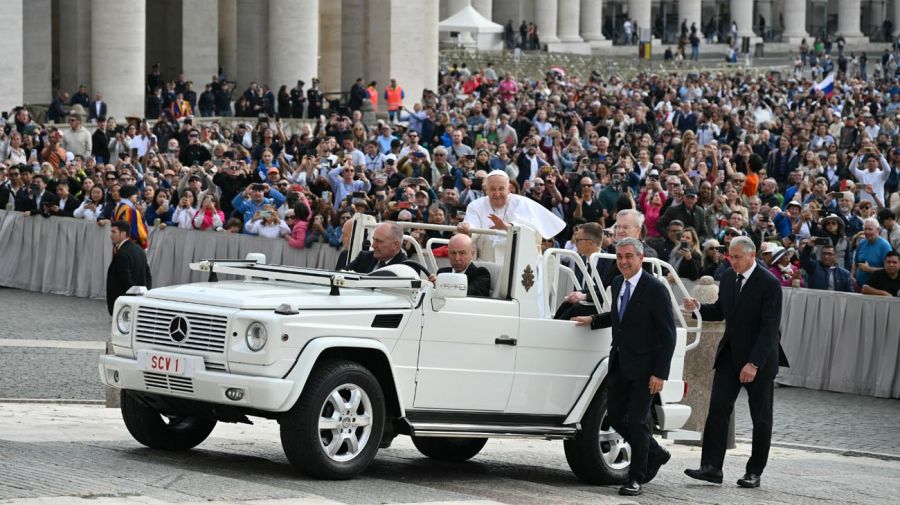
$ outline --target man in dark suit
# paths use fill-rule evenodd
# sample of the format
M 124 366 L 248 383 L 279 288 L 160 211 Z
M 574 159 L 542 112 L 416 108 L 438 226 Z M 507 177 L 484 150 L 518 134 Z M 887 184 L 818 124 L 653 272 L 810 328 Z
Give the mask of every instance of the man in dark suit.
M 346 268 L 350 271 L 367 274 L 381 267 L 402 263 L 407 260 L 407 256 L 401 249 L 403 230 L 396 222 L 383 222 L 376 227 L 372 235 L 372 251 L 361 251 Z
M 714 364 L 715 371 L 708 413 L 705 424 L 700 469 L 685 469 L 685 474 L 696 479 L 721 484 L 729 421 L 735 401 L 742 387 L 747 390 L 753 426 L 752 453 L 746 465 L 745 475 L 736 482 L 740 487 L 759 487 L 761 474 L 766 466 L 771 439 L 774 379 L 780 366 L 789 366 L 779 343 L 782 306 L 781 284 L 773 275 L 756 263 L 756 247 L 749 237 L 736 237 L 729 243 L 729 254 L 732 267 L 724 273 L 721 281 L 718 300 L 714 303 L 701 305 L 693 298 L 684 299 L 685 310 L 698 310 L 705 321 L 726 321 L 725 332 L 719 344 Z
M 614 280 L 612 287 L 612 306 L 610 311 L 602 314 L 572 318 L 580 326 L 590 325 L 592 329 L 612 327 L 612 341 L 607 382 L 609 424 L 631 445 L 632 455 L 627 481 L 619 490 L 620 495 L 634 496 L 642 494 L 642 486 L 654 478 L 658 471 L 672 456 L 652 438 L 650 427 L 650 409 L 655 395 L 661 391 L 668 376 L 676 341 L 675 321 L 668 289 L 657 279 L 642 269 L 644 245 L 636 238 L 625 238 L 616 243 L 616 263 L 621 275 Z
M 476 248 L 472 239 L 466 234 L 457 234 L 450 239 L 448 245 L 448 254 L 451 266 L 438 269 L 437 273 L 428 277 L 433 284 L 437 279 L 437 274 L 444 273 L 464 273 L 467 278 L 467 296 L 489 297 L 491 293 L 491 278 L 490 273 L 486 268 L 477 266 L 472 263 L 476 254 Z
M 147 290 L 151 288 L 151 276 L 145 253 L 140 247 L 129 239 L 131 228 L 131 224 L 125 221 L 114 221 L 111 226 L 110 237 L 114 247 L 114 256 L 107 273 L 106 292 L 108 311 L 112 315 L 115 302 L 118 297 L 124 295 L 128 289 L 134 286 L 145 286 Z
M 81 204 L 81 201 L 70 193 L 70 188 L 68 184 L 61 183 L 56 186 L 56 195 L 58 199 L 55 203 L 55 205 L 51 205 L 49 215 L 56 215 L 62 217 L 73 217 L 75 209 Z
M 95 99 L 90 103 L 89 110 L 89 119 L 92 121 L 97 121 L 101 118 L 106 118 L 107 114 L 107 104 L 102 99 L 103 97 L 102 92 L 95 92 Z
M 568 320 L 576 316 L 589 316 L 597 313 L 600 302 L 592 299 L 588 287 L 589 279 L 584 279 L 581 269 L 575 269 L 575 276 L 582 286 L 581 290 L 571 292 L 566 297 L 565 301 L 561 303 L 555 314 L 554 319 Z M 603 229 L 598 223 L 590 222 L 578 226 L 572 238 L 578 253 L 587 267 L 588 274 L 592 275 L 593 270 L 590 263 L 590 258 L 592 254 L 601 252 L 601 245 L 603 241 Z M 595 293 L 599 295 L 599 285 L 595 284 Z

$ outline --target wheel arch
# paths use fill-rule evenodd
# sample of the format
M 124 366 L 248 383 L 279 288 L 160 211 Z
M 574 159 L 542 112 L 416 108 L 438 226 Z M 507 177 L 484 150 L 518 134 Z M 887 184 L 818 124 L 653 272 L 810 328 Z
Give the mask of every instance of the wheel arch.
M 402 394 L 393 373 L 393 364 L 388 349 L 380 340 L 355 337 L 321 337 L 309 341 L 301 352 L 296 363 L 286 378 L 293 379 L 296 385 L 292 393 L 278 411 L 287 411 L 297 402 L 305 387 L 307 379 L 316 366 L 324 361 L 335 359 L 343 359 L 359 363 L 369 369 L 378 380 L 384 395 L 388 415 L 392 417 L 405 417 L 402 399 Z
M 608 356 L 602 359 L 597 365 L 591 375 L 578 399 L 572 407 L 563 423 L 564 425 L 574 424 L 580 422 L 587 411 L 591 403 L 604 383 L 608 374 L 609 360 Z

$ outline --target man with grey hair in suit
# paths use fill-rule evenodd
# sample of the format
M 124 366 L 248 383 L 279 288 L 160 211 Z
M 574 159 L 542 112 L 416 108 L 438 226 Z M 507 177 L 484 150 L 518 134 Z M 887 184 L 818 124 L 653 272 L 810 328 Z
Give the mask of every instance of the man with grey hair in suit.
M 727 441 L 729 420 L 737 397 L 742 388 L 747 390 L 753 426 L 752 451 L 743 477 L 737 480 L 737 485 L 746 488 L 760 487 L 762 473 L 766 465 L 771 441 L 774 380 L 780 366 L 789 366 L 779 342 L 782 307 L 781 283 L 768 270 L 757 264 L 755 243 L 748 237 L 735 237 L 729 243 L 729 259 L 732 266 L 722 276 L 718 300 L 710 304 L 701 304 L 693 298 L 684 298 L 684 308 L 689 311 L 698 310 L 704 321 L 725 321 L 725 332 L 719 344 L 714 363 L 715 370 L 708 413 L 705 424 L 700 469 L 685 469 L 685 474 L 694 479 L 721 484 L 723 479 L 723 467 Z

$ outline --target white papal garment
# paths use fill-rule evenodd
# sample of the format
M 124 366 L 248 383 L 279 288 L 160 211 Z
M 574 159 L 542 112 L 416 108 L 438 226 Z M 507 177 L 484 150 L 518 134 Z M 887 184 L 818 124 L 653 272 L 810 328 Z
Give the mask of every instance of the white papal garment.
M 506 223 L 513 223 L 527 226 L 535 230 L 538 234 L 546 239 L 553 238 L 565 228 L 565 222 L 557 217 L 543 206 L 532 199 L 518 195 L 510 194 L 507 200 L 507 205 L 498 209 L 493 208 L 487 196 L 479 198 L 467 206 L 464 222 L 468 224 L 473 228 L 492 228 L 493 222 L 489 216 L 495 214 Z M 506 240 L 506 236 L 484 235 L 473 235 L 478 251 L 478 258 L 485 261 L 501 262 L 503 258 L 503 250 Z

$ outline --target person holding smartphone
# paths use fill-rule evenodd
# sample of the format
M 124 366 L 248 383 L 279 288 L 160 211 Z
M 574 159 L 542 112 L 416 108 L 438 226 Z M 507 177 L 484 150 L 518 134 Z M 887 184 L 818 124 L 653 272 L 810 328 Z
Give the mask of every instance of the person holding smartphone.
M 853 292 L 850 272 L 838 264 L 836 250 L 829 237 L 814 237 L 801 241 L 800 260 L 802 269 L 806 272 L 808 281 L 807 288 L 814 289 L 845 292 Z

